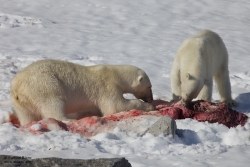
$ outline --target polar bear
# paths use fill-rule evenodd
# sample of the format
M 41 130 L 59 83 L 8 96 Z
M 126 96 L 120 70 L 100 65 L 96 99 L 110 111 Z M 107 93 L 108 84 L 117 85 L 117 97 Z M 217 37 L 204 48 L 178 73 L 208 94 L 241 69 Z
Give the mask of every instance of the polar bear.
M 35 62 L 16 74 L 11 83 L 10 94 L 11 92 L 11 101 L 16 114 L 20 121 L 21 126 L 33 121 L 37 121 L 43 118 L 54 118 L 58 120 L 64 120 L 77 119 L 88 116 L 104 116 L 127 110 L 135 109 L 147 111 L 155 110 L 151 104 L 147 103 L 153 100 L 150 79 L 144 71 L 134 66 L 128 65 L 104 65 L 84 66 L 65 61 L 48 59 L 50 60 L 42 60 Z M 123 97 L 123 93 L 132 93 L 137 99 L 128 100 Z
M 231 94 L 231 86 L 229 78 L 228 63 L 228 53 L 224 43 L 217 33 L 208 30 L 202 30 L 192 37 L 185 40 L 181 45 L 177 51 L 173 62 L 170 76 L 171 84 L 172 96 L 173 100 L 177 100 L 182 99 L 184 105 L 188 105 L 191 100 L 198 97 L 199 100 L 211 101 L 212 96 L 213 76 L 218 88 L 219 93 L 221 97 L 221 102 L 225 102 L 230 105 L 235 105 L 235 103 L 232 99 Z

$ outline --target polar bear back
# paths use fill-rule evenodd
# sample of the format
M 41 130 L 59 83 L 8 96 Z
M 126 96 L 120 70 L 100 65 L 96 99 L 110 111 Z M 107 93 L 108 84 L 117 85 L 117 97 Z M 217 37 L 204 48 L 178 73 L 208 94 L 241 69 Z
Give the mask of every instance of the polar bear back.
M 228 54 L 225 45 L 219 35 L 209 30 L 202 30 L 194 36 L 190 38 L 187 38 L 181 45 L 178 50 L 176 54 L 178 60 L 183 71 L 192 71 L 192 74 L 193 72 L 195 76 L 202 76 L 206 78 L 207 75 L 211 75 L 215 75 L 219 70 L 219 68 L 227 68 L 228 60 Z M 204 69 L 204 67 L 210 70 L 208 70 L 198 71 L 194 69 Z M 207 72 L 212 72 L 209 74 Z M 207 73 L 203 73 L 201 72 L 205 72 Z M 188 61 L 188 66 L 187 64 Z
M 132 80 L 135 80 L 135 71 L 137 72 L 136 76 L 143 75 L 143 71 L 134 66 L 126 65 L 104 65 L 84 66 L 64 61 L 56 60 L 42 60 L 34 63 L 29 66 L 21 71 L 16 75 L 14 80 L 12 81 L 12 85 L 18 85 L 21 90 L 22 86 L 19 85 L 25 84 L 32 86 L 33 90 L 24 90 L 26 91 L 30 91 L 29 95 L 36 91 L 35 93 L 40 93 L 45 95 L 46 93 L 57 92 L 59 96 L 61 92 L 65 96 L 70 97 L 71 94 L 77 95 L 80 92 L 82 96 L 86 96 L 81 93 L 83 92 L 88 93 L 89 97 L 96 92 L 96 93 L 101 94 L 103 89 L 97 89 L 100 87 L 108 87 L 112 88 L 117 84 L 123 83 L 122 88 L 126 90 L 126 82 L 132 82 Z M 46 91 L 43 89 L 58 89 L 55 91 Z M 96 89 L 89 89 L 91 87 Z M 50 86 L 53 85 L 53 87 Z

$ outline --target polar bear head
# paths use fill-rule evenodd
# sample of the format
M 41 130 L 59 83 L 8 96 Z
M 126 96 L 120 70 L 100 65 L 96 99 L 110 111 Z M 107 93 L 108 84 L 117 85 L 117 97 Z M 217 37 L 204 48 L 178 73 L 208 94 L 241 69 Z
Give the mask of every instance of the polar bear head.
M 146 102 L 151 102 L 153 99 L 152 90 L 152 86 L 149 78 L 146 73 L 142 70 L 139 70 L 138 73 L 137 77 L 134 80 L 132 86 L 133 90 L 132 94 L 133 93 L 135 97 L 142 100 Z
M 196 98 L 203 87 L 204 85 L 204 79 L 199 77 L 195 77 L 191 75 L 188 73 L 186 73 L 184 77 L 181 80 L 181 90 L 182 94 L 181 94 L 183 102 L 187 105 L 192 101 L 192 99 Z

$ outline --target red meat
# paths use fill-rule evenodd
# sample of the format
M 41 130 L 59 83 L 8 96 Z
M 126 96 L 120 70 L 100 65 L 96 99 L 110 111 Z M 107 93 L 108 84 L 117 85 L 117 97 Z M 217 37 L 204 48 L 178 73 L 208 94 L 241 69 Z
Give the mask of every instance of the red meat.
M 12 114 L 9 121 L 11 122 L 22 131 L 29 131 L 36 134 L 40 134 L 52 130 L 63 130 L 70 131 L 73 133 L 78 133 L 83 136 L 88 137 L 95 135 L 102 132 L 112 132 L 115 127 L 116 127 L 120 121 L 125 121 L 129 125 L 147 118 L 145 116 L 159 117 L 163 116 L 167 114 L 174 119 L 180 119 L 191 118 L 202 122 L 207 121 L 211 123 L 219 123 L 224 125 L 230 128 L 235 127 L 239 125 L 244 126 L 248 119 L 248 118 L 245 114 L 236 111 L 229 107 L 224 103 L 215 103 L 204 101 L 195 101 L 190 104 L 188 108 L 184 107 L 181 101 L 175 102 L 169 102 L 161 100 L 154 100 L 151 104 L 155 107 L 155 111 L 146 112 L 139 110 L 133 110 L 120 112 L 115 114 L 104 117 L 96 117 L 98 116 L 86 117 L 81 119 L 66 123 L 50 118 L 32 122 L 24 126 L 20 126 L 18 119 Z M 41 124 L 40 129 L 33 128 L 31 127 L 36 124 Z

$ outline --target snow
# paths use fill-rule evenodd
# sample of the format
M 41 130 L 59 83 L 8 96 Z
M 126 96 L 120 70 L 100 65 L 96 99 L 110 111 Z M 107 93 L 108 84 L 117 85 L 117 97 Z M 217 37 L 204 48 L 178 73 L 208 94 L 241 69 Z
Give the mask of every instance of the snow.
M 117 128 L 111 133 L 100 133 L 88 140 L 80 135 L 60 130 L 56 130 L 38 135 L 26 132 L 21 132 L 9 123 L 3 123 L 12 111 L 9 99 L 9 88 L 11 79 L 17 72 L 36 60 L 51 58 L 56 59 L 61 59 L 87 66 L 97 64 L 131 64 L 139 67 L 146 71 L 152 81 L 154 98 L 170 100 L 171 95 L 169 75 L 171 66 L 176 50 L 184 39 L 193 35 L 202 29 L 210 29 L 218 33 L 225 43 L 229 53 L 229 67 L 233 98 L 240 104 L 235 109 L 250 116 L 250 82 L 249 55 L 250 35 L 249 31 L 250 23 L 250 3 L 245 0 L 220 0 L 201 1 L 181 0 L 177 1 L 171 0 L 149 0 L 145 1 L 133 0 L 119 1 L 111 0 L 107 1 L 99 0 L 68 0 L 55 1 L 45 0 L 41 1 L 23 0 L 0 0 L 0 113 L 0 121 L 4 124 L 0 124 L 0 154 L 6 154 L 36 157 L 54 157 L 87 159 L 94 158 L 125 157 L 133 167 L 160 166 L 249 166 L 250 160 L 250 120 L 242 127 L 230 128 L 216 123 L 199 122 L 191 119 L 177 120 L 178 136 L 159 136 L 155 137 L 149 134 L 142 137 L 136 132 L 136 128 L 131 130 L 122 130 Z M 217 89 L 214 84 L 213 100 L 218 102 L 219 98 Z M 36 130 L 41 125 L 33 125 Z

